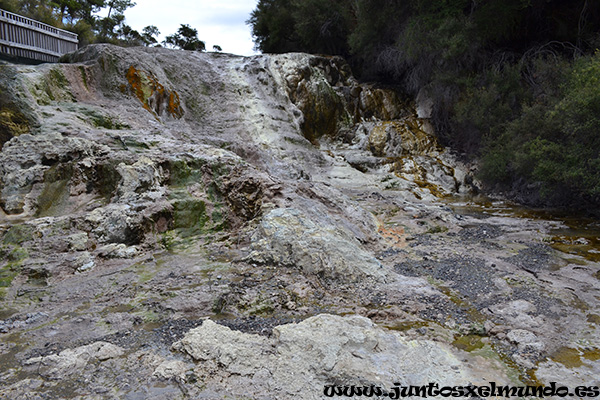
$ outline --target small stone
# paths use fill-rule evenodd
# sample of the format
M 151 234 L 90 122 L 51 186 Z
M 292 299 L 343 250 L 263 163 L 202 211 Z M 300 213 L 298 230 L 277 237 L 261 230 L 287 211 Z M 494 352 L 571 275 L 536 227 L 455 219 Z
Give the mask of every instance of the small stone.
M 67 237 L 67 242 L 70 250 L 77 251 L 85 251 L 87 248 L 88 237 L 87 233 L 82 232 L 84 233 L 79 233 L 71 235 Z
M 525 349 L 542 351 L 545 347 L 544 344 L 540 342 L 535 334 L 529 331 L 521 329 L 510 330 L 507 335 L 507 339 L 518 346 L 520 350 L 525 350 Z
M 75 265 L 77 265 L 77 268 L 76 268 L 78 272 L 84 272 L 90 270 L 94 268 L 95 264 L 94 258 L 89 252 L 85 251 L 86 252 L 82 252 L 75 262 Z
M 92 261 L 86 263 L 77 269 L 79 272 L 83 272 L 89 270 L 91 270 L 95 265 L 96 264 Z
M 176 379 L 180 381 L 185 381 L 189 368 L 184 362 L 175 360 L 168 360 L 161 363 L 155 370 L 153 374 L 154 377 L 167 380 L 170 379 Z
M 124 258 L 122 259 L 132 258 L 136 255 L 138 251 L 135 246 L 128 246 L 122 243 L 112 243 L 101 247 L 98 251 L 99 255 L 104 258 Z
M 418 334 L 423 335 L 427 334 L 427 329 L 425 327 L 421 327 L 421 328 L 416 329 L 416 331 Z

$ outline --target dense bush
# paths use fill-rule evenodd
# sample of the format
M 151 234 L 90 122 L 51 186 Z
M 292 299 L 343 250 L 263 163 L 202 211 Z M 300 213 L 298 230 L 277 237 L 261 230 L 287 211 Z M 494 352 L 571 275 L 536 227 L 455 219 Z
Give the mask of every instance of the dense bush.
M 538 183 L 542 200 L 553 202 L 568 203 L 578 200 L 586 200 L 596 203 L 600 202 L 600 87 L 600 53 L 579 59 L 571 66 L 562 61 L 562 73 L 554 70 L 555 74 L 564 76 L 564 80 L 553 80 L 556 87 L 548 91 L 553 93 L 545 97 L 539 96 L 535 98 L 536 102 L 525 107 L 518 117 L 514 119 L 501 128 L 499 136 L 490 135 L 483 153 L 482 174 L 487 181 L 507 185 L 518 181 Z
M 266 52 L 300 51 L 335 54 L 347 57 L 356 74 L 362 79 L 390 83 L 415 96 L 422 89 L 434 102 L 433 122 L 442 142 L 455 148 L 467 158 L 481 160 L 481 177 L 489 187 L 520 193 L 523 200 L 560 203 L 582 200 L 600 203 L 600 137 L 600 86 L 595 83 L 600 77 L 599 56 L 592 53 L 600 44 L 600 3 L 587 0 L 485 0 L 481 1 L 461 0 L 309 0 L 260 0 L 250 20 L 257 48 Z

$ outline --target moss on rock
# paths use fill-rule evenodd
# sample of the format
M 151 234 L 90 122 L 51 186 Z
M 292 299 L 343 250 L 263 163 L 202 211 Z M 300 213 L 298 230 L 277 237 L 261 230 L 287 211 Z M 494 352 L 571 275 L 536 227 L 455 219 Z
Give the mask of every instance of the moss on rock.
M 25 242 L 31 240 L 33 236 L 34 229 L 31 225 L 20 224 L 18 225 L 14 225 L 10 227 L 2 239 L 2 243 L 6 245 L 20 245 Z
M 28 120 L 23 113 L 17 110 L 14 105 L 7 105 L 0 107 L 0 149 L 2 149 L 3 145 L 11 139 L 16 136 L 29 133 L 31 129 L 30 124 Z
M 187 199 L 183 200 L 180 200 L 173 203 L 174 209 L 174 227 L 183 231 L 185 231 L 185 236 L 188 236 L 192 234 L 200 233 L 209 220 L 207 213 L 207 206 L 205 201 L 192 199 Z
M 63 208 L 69 197 L 69 183 L 73 174 L 73 168 L 71 164 L 55 164 L 46 171 L 44 178 L 44 186 L 42 191 L 37 200 L 38 204 L 37 213 L 38 216 L 48 216 L 57 214 Z
M 57 101 L 68 102 L 74 102 L 75 98 L 69 89 L 70 88 L 70 84 L 63 71 L 61 66 L 56 66 L 41 75 L 40 78 L 31 83 L 29 90 L 31 94 L 39 105 L 48 105 L 53 102 Z

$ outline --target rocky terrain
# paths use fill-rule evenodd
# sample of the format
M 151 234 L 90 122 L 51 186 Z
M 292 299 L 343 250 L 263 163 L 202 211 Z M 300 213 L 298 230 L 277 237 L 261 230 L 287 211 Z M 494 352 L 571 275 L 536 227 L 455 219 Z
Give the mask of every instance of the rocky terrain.
M 10 399 L 324 399 L 324 385 L 369 385 L 484 384 L 542 385 L 554 381 L 571 387 L 600 385 L 598 240 L 592 222 L 585 233 L 574 231 L 567 221 L 496 202 L 478 202 L 474 170 L 437 144 L 428 120 L 431 110 L 425 98 L 415 104 L 390 89 L 357 83 L 343 59 L 294 54 L 249 57 L 145 48 L 126 49 L 96 44 L 64 57 L 63 63 L 32 66 L 0 64 L 0 397 Z

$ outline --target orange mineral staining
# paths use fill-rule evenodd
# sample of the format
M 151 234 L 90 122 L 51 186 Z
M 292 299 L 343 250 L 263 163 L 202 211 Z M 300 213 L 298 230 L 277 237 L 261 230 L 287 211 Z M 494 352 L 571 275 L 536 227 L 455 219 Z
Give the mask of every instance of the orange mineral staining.
M 407 246 L 406 239 L 406 235 L 405 231 L 403 227 L 386 227 L 382 225 L 378 229 L 379 234 L 393 247 L 400 248 L 404 248 Z
M 130 87 L 131 93 L 139 99 L 145 109 L 154 115 L 157 119 L 162 115 L 166 113 L 174 118 L 181 118 L 184 112 L 182 108 L 179 95 L 174 91 L 168 90 L 160 83 L 155 75 L 151 72 L 140 71 L 131 65 L 126 74 Z

